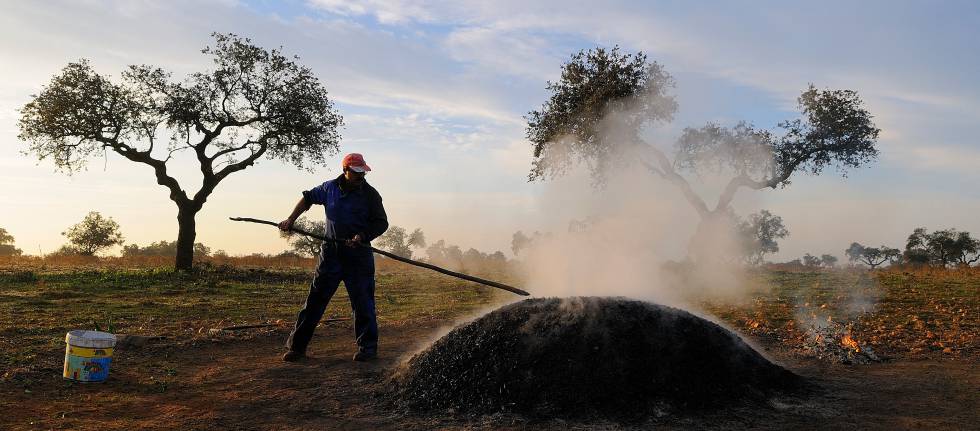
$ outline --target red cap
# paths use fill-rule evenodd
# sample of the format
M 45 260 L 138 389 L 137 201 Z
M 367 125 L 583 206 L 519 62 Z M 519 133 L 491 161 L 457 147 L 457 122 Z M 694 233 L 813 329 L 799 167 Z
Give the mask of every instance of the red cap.
M 343 168 L 349 168 L 356 172 L 362 172 L 371 171 L 371 169 L 366 163 L 362 155 L 358 153 L 349 153 L 343 158 L 342 165 Z

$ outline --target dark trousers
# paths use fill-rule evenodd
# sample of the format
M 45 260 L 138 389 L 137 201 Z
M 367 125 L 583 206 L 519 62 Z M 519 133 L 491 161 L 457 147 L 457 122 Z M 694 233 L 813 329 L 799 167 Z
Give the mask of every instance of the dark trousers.
M 299 312 L 296 324 L 287 341 L 286 346 L 290 351 L 305 352 L 317 326 L 320 321 L 329 302 L 339 286 L 339 282 L 343 281 L 349 297 L 353 311 L 355 338 L 359 351 L 376 352 L 378 343 L 378 330 L 374 296 L 375 286 L 373 253 L 368 249 L 363 248 L 355 249 L 325 243 L 321 250 L 315 276 L 303 309 Z

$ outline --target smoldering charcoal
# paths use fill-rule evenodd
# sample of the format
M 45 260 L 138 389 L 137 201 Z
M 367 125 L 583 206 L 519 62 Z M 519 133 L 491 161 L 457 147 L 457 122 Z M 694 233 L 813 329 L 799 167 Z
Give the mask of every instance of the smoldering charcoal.
M 408 361 L 405 368 L 393 377 L 393 397 L 408 408 L 424 411 L 444 410 L 470 414 L 509 412 L 556 417 L 597 416 L 615 418 L 661 415 L 665 412 L 719 408 L 735 403 L 763 402 L 770 396 L 798 385 L 799 377 L 761 356 L 736 335 L 711 322 L 675 308 L 622 298 L 577 297 L 573 298 L 528 299 L 497 310 L 457 328 Z

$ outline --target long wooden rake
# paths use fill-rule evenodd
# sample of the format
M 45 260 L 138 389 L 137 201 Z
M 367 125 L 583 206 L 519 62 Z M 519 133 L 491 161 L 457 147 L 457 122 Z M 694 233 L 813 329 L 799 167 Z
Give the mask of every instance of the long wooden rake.
M 359 242 L 358 246 L 365 247 L 369 247 L 373 252 L 398 261 L 432 270 L 444 274 L 504 290 L 523 296 L 527 296 L 531 295 L 527 291 L 497 282 L 453 271 L 434 265 L 402 257 L 394 254 Z M 294 226 L 290 230 L 294 232 L 327 242 L 342 244 L 346 244 L 345 240 L 334 239 L 308 232 Z M 265 220 L 243 217 L 230 217 L 230 220 L 264 224 L 278 227 L 278 223 Z

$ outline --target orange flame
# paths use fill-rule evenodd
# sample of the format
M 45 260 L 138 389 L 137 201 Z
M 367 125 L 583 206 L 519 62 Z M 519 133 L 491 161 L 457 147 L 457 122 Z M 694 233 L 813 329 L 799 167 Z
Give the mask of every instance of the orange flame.
M 847 334 L 841 339 L 840 344 L 844 347 L 850 348 L 856 352 L 861 352 L 860 348 L 858 344 L 850 335 L 851 334 Z

